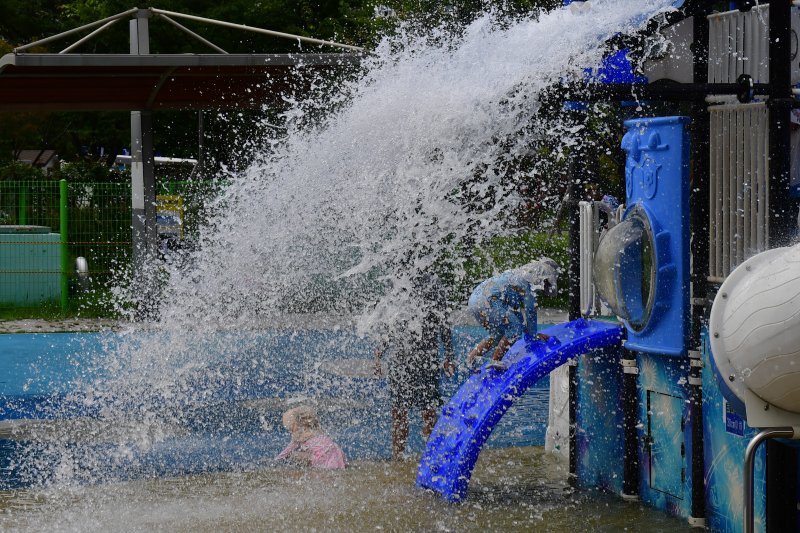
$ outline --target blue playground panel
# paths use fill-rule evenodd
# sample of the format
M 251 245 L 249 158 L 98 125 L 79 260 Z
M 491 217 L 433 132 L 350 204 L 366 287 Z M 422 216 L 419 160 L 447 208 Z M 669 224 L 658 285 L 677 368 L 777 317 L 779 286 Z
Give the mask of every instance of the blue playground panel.
M 736 414 L 726 402 L 714 372 L 703 371 L 703 422 L 706 492 L 706 517 L 710 528 L 721 533 L 743 533 L 743 522 L 742 491 L 744 475 L 743 460 L 746 448 L 751 439 L 757 434 L 757 430 L 749 427 L 743 417 Z M 766 531 L 767 500 L 766 489 L 766 446 L 762 445 L 756 453 L 754 480 L 754 524 L 756 532 Z M 708 331 L 704 328 L 702 336 L 702 356 L 705 369 L 710 369 L 712 365 Z
M 472 471 L 482 447 L 500 420 L 517 398 L 536 382 L 570 359 L 590 351 L 620 344 L 622 337 L 622 327 L 616 324 L 579 319 L 575 321 L 551 327 L 541 332 L 551 336 L 546 342 L 525 337 L 514 344 L 503 359 L 510 366 L 504 371 L 486 367 L 468 379 L 444 408 L 429 439 L 417 472 L 417 486 L 435 491 L 450 501 L 459 501 L 465 497 Z
M 646 325 L 640 331 L 628 326 L 626 349 L 659 355 L 685 356 L 689 342 L 690 309 L 689 304 L 690 255 L 689 232 L 689 157 L 690 149 L 687 117 L 656 117 L 624 121 L 627 131 L 622 140 L 622 147 L 627 153 L 625 172 L 626 186 L 626 206 L 625 219 L 636 210 L 643 210 L 651 227 L 656 270 L 652 312 Z M 642 265 L 629 264 L 622 266 L 621 289 L 631 310 L 637 305 L 644 306 L 634 295 L 635 289 L 642 286 Z

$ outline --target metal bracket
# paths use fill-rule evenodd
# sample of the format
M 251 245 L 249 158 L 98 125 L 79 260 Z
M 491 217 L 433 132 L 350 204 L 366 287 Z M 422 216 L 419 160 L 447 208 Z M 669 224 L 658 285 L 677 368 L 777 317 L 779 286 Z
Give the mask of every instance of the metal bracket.
M 631 374 L 638 375 L 639 371 L 636 359 L 631 359 L 624 358 L 620 360 L 620 363 L 623 368 L 623 372 L 626 374 Z
M 701 528 L 705 529 L 706 525 L 706 519 L 704 518 L 689 517 L 688 520 L 688 524 L 693 528 Z

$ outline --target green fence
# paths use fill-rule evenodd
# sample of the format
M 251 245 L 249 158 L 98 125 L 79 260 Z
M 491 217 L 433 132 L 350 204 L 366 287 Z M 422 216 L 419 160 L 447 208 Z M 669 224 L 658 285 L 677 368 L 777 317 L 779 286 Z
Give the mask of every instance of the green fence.
M 0 181 L 0 312 L 0 316 L 38 316 L 44 308 L 56 314 L 86 310 L 91 303 L 103 301 L 114 277 L 129 270 L 131 257 L 131 183 L 69 183 L 63 181 Z M 178 240 L 185 243 L 195 236 L 204 217 L 207 201 L 218 193 L 225 183 L 198 180 L 163 182 L 157 183 L 157 193 L 163 207 L 180 226 Z M 79 274 L 77 260 L 84 257 L 88 272 Z M 94 308 L 94 314 L 103 314 L 102 306 Z

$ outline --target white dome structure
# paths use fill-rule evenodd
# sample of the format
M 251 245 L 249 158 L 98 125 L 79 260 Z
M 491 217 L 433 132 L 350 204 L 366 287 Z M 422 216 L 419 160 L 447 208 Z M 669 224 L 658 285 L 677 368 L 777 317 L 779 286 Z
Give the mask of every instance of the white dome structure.
M 722 285 L 714 301 L 709 324 L 712 353 L 722 386 L 734 394 L 741 403 L 748 403 L 748 390 L 768 405 L 793 413 L 800 413 L 800 244 L 792 247 L 774 249 L 754 256 L 735 269 Z M 769 407 L 762 404 L 762 410 Z

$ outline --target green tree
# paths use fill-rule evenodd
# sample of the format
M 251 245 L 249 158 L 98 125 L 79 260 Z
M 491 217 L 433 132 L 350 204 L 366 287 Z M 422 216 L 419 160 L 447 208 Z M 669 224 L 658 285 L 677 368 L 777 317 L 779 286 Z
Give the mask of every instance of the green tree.
M 294 34 L 313 37 L 372 48 L 402 20 L 419 21 L 423 27 L 450 22 L 461 26 L 489 7 L 509 15 L 522 15 L 559 4 L 561 0 L 505 0 L 501 2 L 482 0 L 263 0 L 256 2 L 249 0 L 146 0 L 137 3 L 138 7 L 157 7 L 167 10 Z M 129 114 L 121 113 L 0 113 L 0 160 L 13 159 L 16 151 L 23 149 L 55 149 L 67 161 L 98 159 L 101 147 L 111 157 L 129 145 Z M 131 0 L 3 0 L 0 4 L 0 52 L 7 53 L 14 47 L 123 12 L 131 8 Z M 175 19 L 183 25 L 231 53 L 276 53 L 304 51 L 336 51 L 332 48 L 315 46 L 193 21 Z M 197 116 L 195 112 L 161 111 L 155 114 L 155 149 L 166 156 L 197 157 Z M 162 20 L 153 19 L 150 24 L 151 49 L 152 53 L 205 53 L 210 51 L 207 46 Z M 125 53 L 129 50 L 127 20 L 121 20 L 74 51 L 83 53 Z M 231 124 L 231 115 L 208 112 L 206 116 L 206 129 L 218 139 L 226 138 L 225 126 Z M 58 52 L 90 31 L 41 46 L 34 51 Z M 238 129 L 252 135 L 252 125 L 259 117 L 244 112 L 241 118 L 234 118 Z M 225 158 L 217 146 L 217 158 Z
M 34 40 L 48 36 L 61 31 L 61 22 L 57 16 L 59 0 L 3 0 L 0 4 L 0 39 L 14 46 L 18 46 Z

